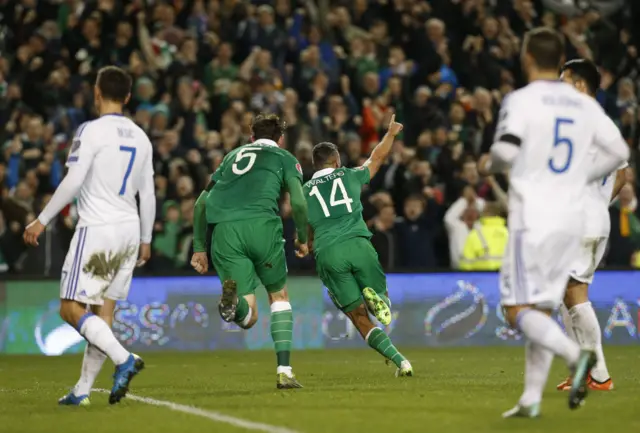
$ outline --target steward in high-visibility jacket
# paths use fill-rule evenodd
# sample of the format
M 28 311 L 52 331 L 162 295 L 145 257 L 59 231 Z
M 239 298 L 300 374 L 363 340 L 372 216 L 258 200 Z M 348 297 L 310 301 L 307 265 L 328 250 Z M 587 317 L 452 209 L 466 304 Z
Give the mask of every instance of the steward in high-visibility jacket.
M 496 271 L 500 269 L 507 244 L 509 234 L 506 225 L 506 220 L 500 216 L 501 210 L 498 204 L 494 203 L 487 203 L 480 219 L 480 226 L 472 230 L 467 237 L 460 262 L 460 269 L 468 271 Z

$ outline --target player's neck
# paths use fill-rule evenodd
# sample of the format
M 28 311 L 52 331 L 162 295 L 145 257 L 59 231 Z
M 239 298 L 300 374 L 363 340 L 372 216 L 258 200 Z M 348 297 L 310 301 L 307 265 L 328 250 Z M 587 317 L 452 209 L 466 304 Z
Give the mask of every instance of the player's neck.
M 123 114 L 123 109 L 122 105 L 119 104 L 103 103 L 101 107 L 100 108 L 100 117 L 108 115 L 117 115 L 122 116 Z
M 559 76 L 558 72 L 554 71 L 532 71 L 529 75 L 529 82 L 540 81 L 559 81 Z

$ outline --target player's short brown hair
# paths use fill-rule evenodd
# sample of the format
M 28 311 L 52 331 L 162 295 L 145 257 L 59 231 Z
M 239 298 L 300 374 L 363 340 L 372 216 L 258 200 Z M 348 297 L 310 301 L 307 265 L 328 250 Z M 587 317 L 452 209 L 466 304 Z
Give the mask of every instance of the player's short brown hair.
M 312 161 L 315 169 L 318 170 L 324 168 L 329 160 L 339 154 L 337 146 L 335 144 L 328 142 L 321 142 L 313 147 L 312 156 Z
M 524 39 L 523 48 L 524 52 L 532 57 L 538 67 L 543 70 L 559 70 L 564 60 L 565 49 L 565 45 L 563 36 L 555 30 L 544 27 L 540 27 L 527 32 Z
M 254 139 L 268 139 L 277 142 L 283 135 L 286 129 L 286 122 L 280 120 L 279 116 L 275 114 L 260 113 L 252 120 L 251 128 Z
M 131 76 L 124 70 L 115 66 L 108 66 L 99 70 L 97 76 L 96 85 L 100 91 L 103 99 L 114 102 L 124 104 L 131 92 L 132 84 Z

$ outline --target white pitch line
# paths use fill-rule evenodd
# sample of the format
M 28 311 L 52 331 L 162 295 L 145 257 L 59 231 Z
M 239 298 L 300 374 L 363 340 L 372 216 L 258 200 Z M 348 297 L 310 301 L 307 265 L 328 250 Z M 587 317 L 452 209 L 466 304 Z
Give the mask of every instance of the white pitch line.
M 260 431 L 268 433 L 298 433 L 300 432 L 283 427 L 250 421 L 223 414 L 218 412 L 206 410 L 197 407 L 175 403 L 170 401 L 159 400 L 147 397 L 142 397 L 128 393 L 126 399 L 160 407 L 165 407 L 175 411 L 202 417 L 214 421 L 228 424 L 237 427 L 244 428 L 249 430 Z M 107 393 L 111 392 L 104 389 L 93 389 L 94 392 Z

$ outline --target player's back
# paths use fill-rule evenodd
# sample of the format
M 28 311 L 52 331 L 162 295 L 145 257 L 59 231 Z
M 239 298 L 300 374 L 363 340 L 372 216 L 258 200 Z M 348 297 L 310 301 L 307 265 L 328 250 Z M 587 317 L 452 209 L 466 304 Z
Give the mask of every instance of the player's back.
M 212 177 L 215 184 L 207 198 L 207 222 L 214 224 L 223 222 L 245 220 L 257 218 L 279 218 L 279 200 L 287 179 L 291 176 L 302 177 L 300 166 L 294 156 L 287 151 L 278 147 L 276 143 L 270 140 L 256 140 L 255 142 L 239 147 L 228 154 Z
M 316 253 L 335 243 L 356 237 L 370 237 L 371 234 L 362 218 L 362 206 L 360 198 L 363 185 L 369 182 L 369 173 L 367 168 L 362 167 L 357 169 L 342 168 L 321 170 L 314 174 L 313 178 L 304 185 L 304 191 L 308 206 L 309 223 L 314 230 L 314 249 Z
M 84 124 L 78 129 L 67 164 L 91 164 L 79 194 L 78 200 L 79 226 L 114 224 L 139 219 L 136 201 L 136 195 L 142 184 L 144 176 L 152 176 L 152 146 L 146 134 L 131 120 L 121 115 L 104 115 L 98 119 Z
M 512 93 L 504 104 L 497 136 L 514 135 L 521 139 L 521 149 L 511 169 L 509 202 L 510 228 L 527 228 L 539 224 L 543 225 L 554 224 L 559 221 L 567 222 L 575 219 L 574 226 L 580 230 L 582 218 L 584 199 L 587 193 L 588 177 L 592 161 L 591 151 L 597 136 L 599 122 L 603 113 L 595 100 L 579 92 L 567 83 L 551 81 L 535 81 L 524 88 Z

